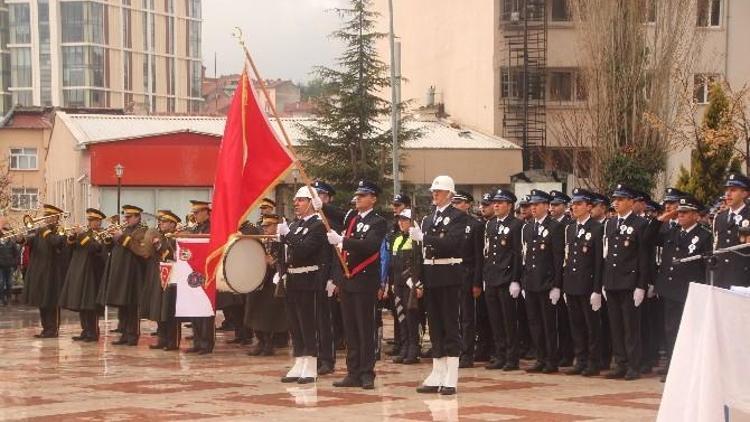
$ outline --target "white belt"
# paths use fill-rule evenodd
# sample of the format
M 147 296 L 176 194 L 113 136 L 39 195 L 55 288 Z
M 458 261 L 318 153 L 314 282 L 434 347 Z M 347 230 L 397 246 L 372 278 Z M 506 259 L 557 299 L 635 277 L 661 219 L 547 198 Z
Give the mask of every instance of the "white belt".
M 313 272 L 319 270 L 319 268 L 316 264 L 312 266 L 299 267 L 291 268 L 291 267 L 287 269 L 287 272 L 291 274 L 301 274 Z
M 424 262 L 425 265 L 450 265 L 459 264 L 463 262 L 463 258 L 439 258 L 435 259 L 425 259 Z

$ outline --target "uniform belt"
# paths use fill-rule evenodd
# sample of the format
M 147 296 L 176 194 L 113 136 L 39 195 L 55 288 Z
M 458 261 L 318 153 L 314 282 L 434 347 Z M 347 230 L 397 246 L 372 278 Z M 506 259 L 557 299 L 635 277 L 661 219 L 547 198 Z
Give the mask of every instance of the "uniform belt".
M 298 267 L 293 268 L 291 267 L 287 269 L 287 272 L 291 274 L 301 274 L 313 272 L 319 270 L 319 268 L 316 264 L 312 266 Z
M 434 259 L 425 259 L 424 262 L 425 265 L 450 265 L 459 264 L 463 262 L 463 258 L 438 258 Z

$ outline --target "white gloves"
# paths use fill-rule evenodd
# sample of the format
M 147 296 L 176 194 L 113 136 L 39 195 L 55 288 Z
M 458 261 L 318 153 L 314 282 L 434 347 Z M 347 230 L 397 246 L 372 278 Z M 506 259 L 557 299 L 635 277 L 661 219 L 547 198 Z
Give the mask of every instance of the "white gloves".
M 647 294 L 647 298 L 652 298 L 656 297 L 655 287 L 653 284 L 649 284 L 648 287 Z
M 409 232 L 410 238 L 415 241 L 419 242 L 423 241 L 424 237 L 422 230 L 418 227 L 410 227 Z
M 526 298 L 525 290 L 521 290 L 521 294 L 524 299 Z
M 312 205 L 315 211 L 319 211 L 322 209 L 323 205 L 322 201 L 318 195 L 317 196 L 317 192 L 311 200 Z
M 604 287 L 602 287 L 602 295 L 605 300 L 607 300 L 607 298 L 606 291 Z
M 521 288 L 519 283 L 517 282 L 511 282 L 510 286 L 509 287 L 509 292 L 513 299 L 519 298 L 518 297 L 521 292 Z
M 332 245 L 338 245 L 342 243 L 343 241 L 343 236 L 339 234 L 332 230 L 331 229 L 328 233 L 327 231 L 327 236 L 328 242 Z
M 280 281 L 280 276 L 278 272 L 274 274 L 272 281 L 274 285 L 278 285 Z
M 289 227 L 286 221 L 277 224 L 277 233 L 281 236 L 286 236 L 290 231 Z
M 549 294 L 549 298 L 552 304 L 556 305 L 560 299 L 561 295 L 561 292 L 559 288 L 552 288 Z
M 567 304 L 568 303 L 567 298 L 567 296 L 564 292 L 562 296 L 562 297 L 565 304 Z
M 594 292 L 593 292 L 590 297 L 590 304 L 594 312 L 598 311 L 601 308 L 602 304 L 602 295 L 598 293 Z
M 412 287 L 413 289 L 414 285 L 411 277 L 409 277 L 406 281 L 406 283 L 407 287 L 411 289 Z
M 332 297 L 334 293 L 336 287 L 333 282 L 332 280 L 328 280 L 326 284 L 325 291 L 326 289 L 327 295 L 328 297 Z
M 636 307 L 640 306 L 643 301 L 645 297 L 645 290 L 640 288 L 636 288 L 634 291 L 633 295 L 634 305 Z

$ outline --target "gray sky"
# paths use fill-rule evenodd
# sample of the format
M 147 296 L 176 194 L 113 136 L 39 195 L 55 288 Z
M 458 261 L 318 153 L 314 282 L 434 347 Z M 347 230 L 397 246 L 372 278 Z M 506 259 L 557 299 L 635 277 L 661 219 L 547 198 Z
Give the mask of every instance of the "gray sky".
M 216 53 L 218 74 L 241 73 L 244 58 L 238 44 L 231 36 L 232 28 L 237 26 L 242 29 L 245 41 L 263 78 L 277 78 L 307 81 L 314 65 L 332 65 L 336 56 L 340 53 L 340 44 L 330 39 L 329 34 L 341 25 L 336 13 L 326 10 L 342 5 L 346 0 L 203 0 L 202 54 L 207 76 L 214 77 L 214 53 Z

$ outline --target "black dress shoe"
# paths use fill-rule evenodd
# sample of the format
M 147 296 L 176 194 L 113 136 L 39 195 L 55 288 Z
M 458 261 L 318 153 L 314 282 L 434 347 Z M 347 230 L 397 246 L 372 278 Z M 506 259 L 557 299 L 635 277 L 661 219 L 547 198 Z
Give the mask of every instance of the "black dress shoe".
M 298 384 L 308 384 L 313 383 L 315 382 L 315 378 L 311 377 L 300 377 L 297 381 Z
M 350 376 L 346 376 L 345 378 L 339 381 L 334 382 L 333 385 L 335 387 L 362 387 L 362 381 L 359 379 Z
M 600 370 L 596 367 L 588 366 L 582 373 L 583 376 L 586 377 L 598 376 L 600 374 Z
M 127 343 L 128 346 L 137 346 L 138 344 L 138 342 L 137 341 L 133 342 L 129 341 Z
M 640 372 L 635 370 L 629 369 L 625 375 L 623 380 L 628 380 L 628 381 L 632 380 L 636 380 L 642 377 Z
M 318 370 L 318 374 L 319 376 L 323 375 L 327 375 L 332 373 L 334 372 L 334 368 L 331 364 L 326 362 L 321 364 L 319 369 Z
M 164 351 L 174 351 L 179 350 L 179 346 L 169 345 L 163 348 Z
M 197 353 L 201 351 L 203 349 L 194 346 L 194 347 L 189 348 L 184 352 L 189 353 Z
M 557 373 L 559 370 L 557 366 L 545 366 L 543 370 L 542 369 L 542 373 L 546 374 Z
M 573 366 L 573 359 L 567 358 L 563 359 L 559 362 L 559 367 L 568 367 Z
M 628 371 L 624 368 L 616 368 L 616 369 L 606 374 L 605 377 L 607 379 L 620 379 L 624 377 Z
M 439 393 L 441 395 L 455 395 L 456 393 L 456 388 L 454 387 L 441 387 Z
M 37 338 L 45 338 L 45 334 L 43 333 L 39 333 L 41 334 L 36 334 L 32 337 Z
M 545 364 L 542 362 L 537 362 L 535 365 L 527 369 L 526 370 L 527 373 L 541 373 L 545 368 Z
M 402 364 L 405 358 L 403 356 L 399 355 L 393 358 L 392 362 L 396 364 Z
M 420 361 L 418 357 L 414 356 L 415 357 L 408 357 L 404 359 L 403 364 L 409 365 L 419 363 Z
M 115 345 L 124 345 L 128 343 L 127 339 L 122 339 L 121 337 L 121 339 L 114 341 L 110 344 Z
M 375 388 L 374 384 L 374 380 L 375 379 L 370 376 L 363 376 L 361 382 L 361 388 L 367 390 L 371 390 Z
M 565 374 L 568 375 L 579 375 L 583 373 L 585 369 L 586 368 L 582 365 L 576 365 L 571 369 L 566 371 Z
M 481 352 L 479 353 L 475 353 L 473 361 L 477 362 L 488 362 L 492 359 L 488 353 Z
M 243 340 L 240 338 L 234 338 L 234 339 L 226 341 L 226 344 L 241 344 Z
M 165 348 L 165 344 L 159 343 L 152 345 L 149 346 L 149 349 L 155 350 L 156 349 L 161 349 Z
M 74 341 L 81 341 L 85 340 L 86 337 L 84 335 L 81 335 L 77 336 L 73 336 L 72 339 Z
M 198 355 L 204 355 L 212 353 L 212 350 L 210 349 L 202 349 L 197 352 Z
M 469 358 L 463 358 L 459 360 L 459 368 L 473 368 L 473 360 Z
M 438 393 L 441 387 L 437 386 L 427 386 L 423 385 L 418 387 L 417 386 L 416 392 L 418 393 L 427 394 L 431 394 Z
M 489 364 L 485 366 L 485 369 L 490 370 L 496 370 L 503 369 L 505 365 L 505 362 L 500 360 L 494 360 L 489 363 Z
M 288 377 L 286 376 L 281 378 L 281 382 L 284 383 L 296 383 L 298 382 L 300 378 L 298 377 Z
M 519 367 L 519 366 L 518 362 L 509 362 L 501 369 L 504 371 L 513 371 L 521 369 Z
M 123 330 L 116 328 L 114 329 L 110 329 L 109 332 L 112 333 L 122 333 Z

